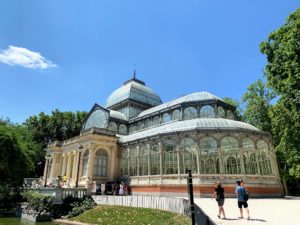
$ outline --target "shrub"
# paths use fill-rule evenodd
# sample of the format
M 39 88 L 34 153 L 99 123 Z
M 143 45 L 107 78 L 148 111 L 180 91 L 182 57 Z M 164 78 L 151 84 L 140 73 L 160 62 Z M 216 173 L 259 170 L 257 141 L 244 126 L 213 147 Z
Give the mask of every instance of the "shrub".
M 53 196 L 45 195 L 39 193 L 34 191 L 27 191 L 22 194 L 23 196 L 26 200 L 28 204 L 26 208 L 34 210 L 39 213 L 44 212 L 50 212 L 53 204 L 54 198 Z
M 78 215 L 90 209 L 94 208 L 94 207 L 96 204 L 93 199 L 89 196 L 86 196 L 81 199 L 78 199 L 72 203 L 71 204 L 72 209 L 73 210 L 69 211 L 68 216 L 70 218 Z

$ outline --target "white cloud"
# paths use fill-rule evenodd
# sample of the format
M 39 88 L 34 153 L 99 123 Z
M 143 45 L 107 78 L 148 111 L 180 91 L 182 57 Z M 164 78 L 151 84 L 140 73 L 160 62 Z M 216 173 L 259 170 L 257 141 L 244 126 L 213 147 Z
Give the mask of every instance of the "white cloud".
M 6 64 L 14 66 L 16 65 L 21 66 L 26 68 L 39 69 L 46 69 L 56 67 L 58 66 L 56 65 L 49 60 L 45 59 L 39 52 L 34 52 L 22 47 L 9 46 L 7 50 L 2 50 L 0 53 L 0 62 L 2 62 Z

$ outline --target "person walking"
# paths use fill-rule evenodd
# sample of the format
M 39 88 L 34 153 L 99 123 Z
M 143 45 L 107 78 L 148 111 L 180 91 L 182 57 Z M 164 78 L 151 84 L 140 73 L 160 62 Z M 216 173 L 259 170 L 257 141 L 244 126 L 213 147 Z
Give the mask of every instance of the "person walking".
M 220 218 L 221 218 L 221 214 L 223 214 L 223 219 L 225 219 L 226 218 L 224 209 L 223 205 L 224 205 L 225 198 L 224 193 L 224 189 L 221 184 L 221 182 L 217 181 L 219 182 L 216 182 L 214 191 L 212 195 L 212 198 L 215 198 L 218 204 L 219 210 L 217 217 Z
M 250 220 L 250 216 L 249 212 L 248 205 L 246 197 L 246 190 L 244 186 L 242 184 L 243 182 L 239 180 L 235 183 L 237 183 L 237 186 L 235 192 L 238 202 L 238 207 L 240 211 L 240 219 L 243 219 L 243 208 L 242 208 L 243 206 L 247 214 L 247 219 Z

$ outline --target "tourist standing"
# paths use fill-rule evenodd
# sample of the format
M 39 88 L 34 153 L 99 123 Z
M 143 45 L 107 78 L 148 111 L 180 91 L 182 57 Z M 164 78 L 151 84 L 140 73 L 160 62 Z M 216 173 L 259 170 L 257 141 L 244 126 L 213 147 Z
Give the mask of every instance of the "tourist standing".
M 248 204 L 246 198 L 246 190 L 244 186 L 240 184 L 243 183 L 239 180 L 235 183 L 237 183 L 237 187 L 236 188 L 235 193 L 237 197 L 238 203 L 238 207 L 240 211 L 240 217 L 238 218 L 242 219 L 243 217 L 243 210 L 242 208 L 243 206 L 247 214 L 247 219 L 250 220 L 249 210 L 248 208 Z
M 123 182 L 121 182 L 119 191 L 119 195 L 124 195 L 124 186 Z
M 224 209 L 223 205 L 224 205 L 225 198 L 224 193 L 224 189 L 221 184 L 221 182 L 217 181 L 219 182 L 216 182 L 214 191 L 212 195 L 212 198 L 215 198 L 218 204 L 219 209 L 218 214 L 218 218 L 221 218 L 221 214 L 223 214 L 223 219 L 225 219 L 226 218 Z
M 95 195 L 97 190 L 97 186 L 96 181 L 93 181 L 92 190 L 92 194 Z

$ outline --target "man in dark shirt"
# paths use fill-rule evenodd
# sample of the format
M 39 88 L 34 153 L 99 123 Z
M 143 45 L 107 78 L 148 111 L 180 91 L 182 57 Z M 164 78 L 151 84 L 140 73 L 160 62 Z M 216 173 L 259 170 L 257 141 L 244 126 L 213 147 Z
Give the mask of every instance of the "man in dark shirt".
M 250 220 L 249 210 L 248 208 L 248 204 L 246 200 L 245 199 L 245 195 L 246 191 L 244 186 L 241 185 L 241 181 L 237 181 L 236 184 L 237 182 L 237 186 L 235 192 L 235 193 L 237 197 L 238 203 L 238 207 L 240 210 L 240 217 L 238 218 L 242 219 L 243 217 L 243 210 L 242 208 L 243 206 L 247 214 L 247 219 Z

